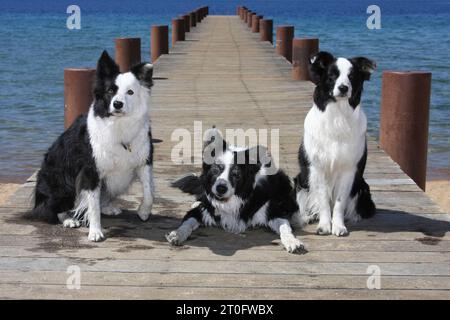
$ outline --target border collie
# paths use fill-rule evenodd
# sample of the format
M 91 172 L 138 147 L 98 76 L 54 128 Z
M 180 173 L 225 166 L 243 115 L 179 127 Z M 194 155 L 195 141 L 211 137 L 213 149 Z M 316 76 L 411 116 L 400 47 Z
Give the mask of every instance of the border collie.
M 314 104 L 306 116 L 304 123 L 304 136 L 299 151 L 299 162 L 301 171 L 295 181 L 301 223 L 307 223 L 319 219 L 317 234 L 331 234 L 342 237 L 348 233 L 345 225 L 344 220 L 355 222 L 361 219 L 370 217 L 375 214 L 375 206 L 371 198 L 369 187 L 363 177 L 367 156 L 366 126 L 367 122 L 366 117 L 360 104 L 364 81 L 369 80 L 376 66 L 374 62 L 364 57 L 358 57 L 350 59 L 342 58 L 336 58 L 328 52 L 320 52 L 311 59 L 310 70 L 311 76 L 316 86 L 314 93 Z
M 133 67 L 130 72 L 120 73 L 119 68 L 105 50 L 98 61 L 95 82 L 93 90 L 94 100 L 87 115 L 81 116 L 56 140 L 46 153 L 38 174 L 35 192 L 35 205 L 29 217 L 55 223 L 60 221 L 64 227 L 78 227 L 82 224 L 89 225 L 88 240 L 97 241 L 104 239 L 100 219 L 101 213 L 108 215 L 117 215 L 122 211 L 111 204 L 117 196 L 126 192 L 132 181 L 136 176 L 141 180 L 143 191 L 143 200 L 137 212 L 141 220 L 146 221 L 151 213 L 154 192 L 152 166 L 152 157 L 153 149 L 151 138 L 149 116 L 149 100 L 152 84 L 153 65 L 144 62 Z
M 182 245 L 194 231 L 201 225 L 219 227 L 227 231 L 235 233 L 241 233 L 252 227 L 267 227 L 281 236 L 281 242 L 287 251 L 291 253 L 301 253 L 305 251 L 304 244 L 292 234 L 290 219 L 299 210 L 295 200 L 295 194 L 289 178 L 284 172 L 274 167 L 265 147 L 259 146 L 248 149 L 239 148 L 229 145 L 221 136 L 217 129 L 213 128 L 207 132 L 204 147 L 202 172 L 199 177 L 193 174 L 184 177 L 172 183 L 172 186 L 180 189 L 185 192 L 196 196 L 197 200 L 192 209 L 186 214 L 180 227 L 166 235 L 168 242 L 173 245 Z

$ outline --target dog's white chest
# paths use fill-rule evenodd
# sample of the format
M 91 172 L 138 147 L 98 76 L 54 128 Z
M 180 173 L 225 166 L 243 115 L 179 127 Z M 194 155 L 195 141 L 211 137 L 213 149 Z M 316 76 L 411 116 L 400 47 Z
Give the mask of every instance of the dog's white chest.
M 354 167 L 363 154 L 365 145 L 366 121 L 366 117 L 359 106 L 354 111 L 350 106 L 337 103 L 330 103 L 327 107 L 325 111 L 320 111 L 317 107 L 313 107 L 309 112 L 305 120 L 304 146 L 308 157 L 313 165 L 322 167 L 324 169 L 331 172 L 343 167 Z
M 146 164 L 147 159 L 150 151 L 150 143 L 148 135 L 149 123 L 137 123 L 133 126 L 124 122 L 119 124 L 89 117 L 88 122 L 88 126 L 93 155 L 101 179 L 104 180 L 109 191 L 113 194 L 119 194 L 125 191 L 135 176 L 136 169 Z

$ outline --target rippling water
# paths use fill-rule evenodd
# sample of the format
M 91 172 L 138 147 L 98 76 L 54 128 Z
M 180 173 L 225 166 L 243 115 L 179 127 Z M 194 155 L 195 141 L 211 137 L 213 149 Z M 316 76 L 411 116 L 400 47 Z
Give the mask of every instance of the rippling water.
M 366 26 L 366 8 L 373 1 L 290 1 L 286 0 L 220 1 L 124 1 L 114 0 L 58 2 L 31 0 L 20 1 L 1 0 L 0 5 L 0 124 L 0 181 L 22 181 L 38 167 L 43 153 L 52 141 L 63 129 L 63 68 L 69 67 L 94 66 L 100 52 L 105 48 L 114 52 L 114 38 L 121 36 L 132 36 L 141 37 L 143 59 L 149 59 L 149 27 L 153 24 L 170 24 L 171 18 L 204 4 L 209 4 L 211 14 L 234 14 L 236 5 L 242 3 L 264 15 L 273 18 L 275 25 L 290 24 L 295 26 L 296 36 L 316 36 L 320 38 L 320 48 L 341 56 L 365 55 L 377 61 L 378 69 L 371 82 L 367 84 L 363 102 L 369 121 L 369 132 L 374 136 L 378 136 L 381 70 L 424 70 L 433 72 L 432 89 L 432 104 L 430 118 L 429 171 L 440 174 L 448 173 L 450 154 L 450 1 L 375 1 L 382 9 L 382 30 L 368 30 Z M 66 28 L 66 9 L 69 4 L 79 4 L 82 13 L 81 30 L 71 31 Z

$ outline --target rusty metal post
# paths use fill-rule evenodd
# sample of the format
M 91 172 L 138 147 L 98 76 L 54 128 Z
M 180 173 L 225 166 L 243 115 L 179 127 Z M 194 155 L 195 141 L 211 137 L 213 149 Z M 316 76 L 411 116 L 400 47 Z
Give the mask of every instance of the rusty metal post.
M 168 39 L 169 29 L 167 25 L 156 25 L 151 27 L 151 54 L 152 62 L 156 61 L 160 55 L 169 53 L 169 43 Z
M 251 10 L 246 9 L 248 10 L 245 11 L 244 22 L 246 25 L 248 22 L 248 17 L 250 13 L 251 15 Z
M 241 12 L 240 17 L 242 21 L 245 21 L 246 14 L 247 12 L 247 8 L 245 7 L 244 6 L 241 10 Z
M 184 15 L 183 14 L 182 18 L 184 21 L 184 25 L 185 33 L 188 32 L 190 32 L 190 15 L 188 14 Z
M 247 26 L 251 29 L 252 29 L 253 20 L 255 19 L 256 15 L 256 13 L 252 12 L 249 17 Z
M 421 189 L 425 191 L 426 183 L 426 173 L 428 142 L 429 114 L 431 86 L 431 73 L 427 72 L 408 72 L 384 71 L 382 78 L 382 93 L 380 121 L 380 145 L 400 166 L 405 173 L 412 178 Z
M 87 113 L 92 102 L 93 101 L 92 90 L 96 70 L 91 68 L 81 68 L 77 69 L 73 68 L 66 68 L 64 71 L 64 128 L 67 129 L 79 115 Z
M 263 41 L 268 41 L 273 44 L 273 20 L 271 19 L 261 19 L 260 22 L 260 40 Z
M 251 11 L 250 10 L 247 14 L 247 19 L 246 23 L 248 27 L 251 27 L 251 21 L 253 12 Z
M 134 65 L 141 62 L 141 42 L 140 38 L 115 38 L 115 60 L 119 67 L 121 72 L 128 72 L 131 68 Z
M 185 23 L 184 19 L 180 18 L 177 18 L 172 20 L 172 45 L 173 45 L 178 41 L 185 41 L 185 31 L 184 27 Z
M 293 42 L 292 61 L 292 80 L 303 80 L 310 81 L 309 69 L 310 57 L 315 54 L 319 51 L 319 39 L 315 38 L 294 38 L 292 44 Z
M 252 19 L 252 32 L 254 33 L 258 33 L 260 29 L 259 26 L 260 24 L 260 20 L 264 17 L 261 15 L 255 15 Z
M 197 17 L 196 19 L 196 14 L 197 13 L 193 12 L 188 13 L 190 14 L 190 17 L 191 27 L 196 27 Z
M 276 52 L 280 55 L 284 56 L 289 62 L 292 62 L 292 41 L 294 37 L 294 27 L 292 26 L 280 26 L 277 28 L 276 35 Z
M 238 15 L 240 15 L 241 6 L 237 6 L 236 15 L 240 16 Z

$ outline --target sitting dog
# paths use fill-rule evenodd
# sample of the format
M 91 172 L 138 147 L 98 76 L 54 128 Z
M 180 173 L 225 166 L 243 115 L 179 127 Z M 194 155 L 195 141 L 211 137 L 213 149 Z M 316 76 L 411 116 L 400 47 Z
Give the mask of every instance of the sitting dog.
M 375 206 L 371 198 L 369 187 L 363 177 L 367 155 L 366 127 L 367 123 L 366 117 L 360 104 L 364 81 L 369 79 L 376 66 L 374 62 L 364 57 L 358 57 L 350 59 L 336 58 L 328 52 L 320 52 L 311 59 L 310 72 L 313 81 L 316 85 L 314 93 L 314 103 L 307 115 L 304 122 L 304 136 L 299 151 L 298 157 L 301 171 L 295 180 L 300 219 L 304 223 L 308 223 L 318 218 L 319 222 L 317 230 L 318 234 L 333 234 L 337 236 L 342 236 L 348 233 L 343 220 L 357 221 L 363 218 L 372 217 L 375 213 Z
M 127 190 L 136 175 L 141 180 L 143 191 L 143 200 L 138 210 L 138 215 L 144 222 L 150 217 L 153 200 L 153 189 L 152 157 L 153 149 L 151 138 L 149 116 L 149 98 L 152 85 L 153 65 L 144 62 L 133 67 L 130 72 L 120 73 L 119 68 L 105 50 L 98 61 L 93 92 L 94 99 L 87 116 L 80 116 L 53 144 L 46 153 L 37 177 L 35 192 L 35 205 L 29 217 L 55 223 L 60 221 L 64 227 L 78 227 L 83 223 L 89 226 L 89 241 L 101 241 L 104 237 L 101 227 L 100 214 L 117 215 L 122 211 L 111 205 L 112 201 Z
M 228 232 L 241 233 L 252 227 L 268 227 L 280 236 L 281 242 L 287 251 L 291 253 L 300 253 L 305 251 L 304 245 L 292 233 L 290 219 L 298 209 L 290 180 L 284 172 L 275 168 L 273 174 L 269 174 L 269 168 L 273 169 L 270 157 L 267 153 L 266 148 L 260 146 L 248 149 L 237 148 L 229 145 L 220 135 L 214 127 L 209 131 L 204 145 L 202 174 L 198 177 L 192 174 L 175 181 L 172 185 L 187 193 L 195 195 L 198 201 L 190 211 L 186 214 L 180 227 L 166 235 L 168 242 L 173 245 L 180 245 L 187 240 L 191 233 L 201 225 L 220 227 Z

